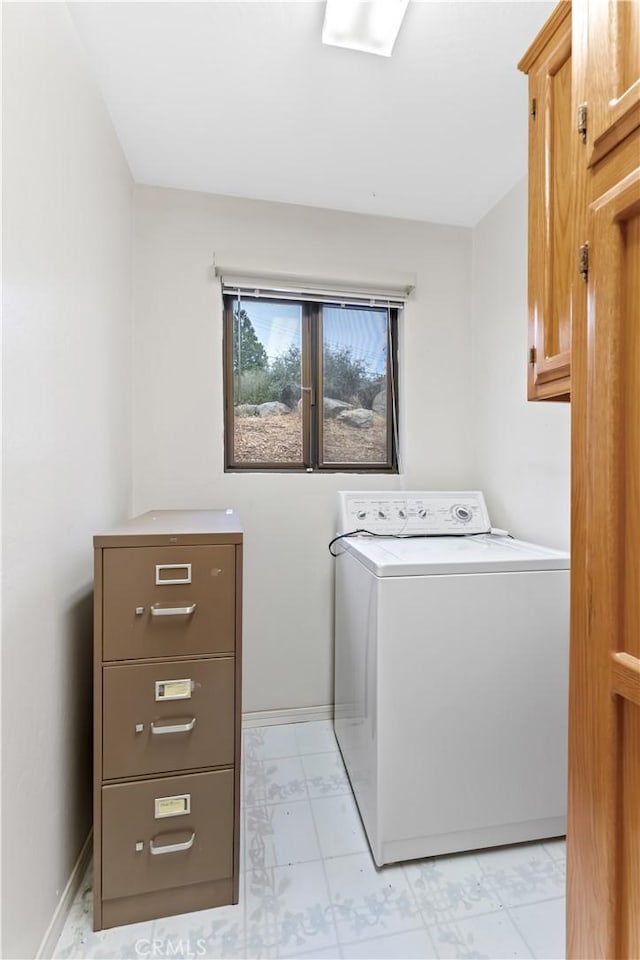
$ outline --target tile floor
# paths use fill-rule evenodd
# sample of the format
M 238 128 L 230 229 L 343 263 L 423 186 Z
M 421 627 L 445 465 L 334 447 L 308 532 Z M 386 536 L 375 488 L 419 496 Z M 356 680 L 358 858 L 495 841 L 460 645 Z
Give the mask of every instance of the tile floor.
M 414 958 L 537 958 L 541 960 L 562 960 L 564 954 L 565 847 L 560 839 L 375 869 L 329 721 L 248 729 L 244 733 L 241 903 L 231 906 L 94 933 L 91 929 L 91 879 L 87 873 L 55 950 L 55 958 L 205 958 L 301 958 L 410 960 Z

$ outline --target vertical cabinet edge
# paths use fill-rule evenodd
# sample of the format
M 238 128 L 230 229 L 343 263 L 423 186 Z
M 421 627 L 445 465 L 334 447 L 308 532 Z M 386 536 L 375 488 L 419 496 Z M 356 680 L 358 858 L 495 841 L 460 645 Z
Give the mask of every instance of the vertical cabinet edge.
M 94 633 L 93 656 L 93 805 L 93 926 L 96 931 L 102 929 L 102 890 L 101 875 L 102 853 L 102 813 L 101 794 L 102 772 L 102 656 L 103 552 L 101 547 L 94 547 Z

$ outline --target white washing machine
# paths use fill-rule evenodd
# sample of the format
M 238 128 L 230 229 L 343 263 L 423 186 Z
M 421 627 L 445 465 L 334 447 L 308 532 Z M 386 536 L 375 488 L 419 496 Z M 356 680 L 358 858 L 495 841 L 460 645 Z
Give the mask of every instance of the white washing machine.
M 494 534 L 481 492 L 368 492 L 340 492 L 340 531 L 364 529 L 383 537 L 356 535 L 336 542 L 335 681 L 335 730 L 376 864 L 564 835 L 566 814 L 569 603 L 569 554 Z

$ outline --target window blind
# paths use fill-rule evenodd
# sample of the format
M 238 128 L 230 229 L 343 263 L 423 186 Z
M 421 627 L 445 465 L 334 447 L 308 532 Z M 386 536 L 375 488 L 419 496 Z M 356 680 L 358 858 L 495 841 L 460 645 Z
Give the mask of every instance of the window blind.
M 238 296 L 243 299 L 254 297 L 263 297 L 286 300 L 301 300 L 340 305 L 401 309 L 413 291 L 414 285 L 391 286 L 381 285 L 372 286 L 333 281 L 328 281 L 305 278 L 268 275 L 250 275 L 216 267 L 216 275 L 220 278 L 223 294 Z

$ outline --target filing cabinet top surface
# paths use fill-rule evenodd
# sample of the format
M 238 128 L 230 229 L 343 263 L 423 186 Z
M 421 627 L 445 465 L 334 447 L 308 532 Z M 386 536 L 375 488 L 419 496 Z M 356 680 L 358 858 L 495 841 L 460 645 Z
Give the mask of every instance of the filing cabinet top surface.
M 110 547 L 160 545 L 184 545 L 202 543 L 242 543 L 243 533 L 237 513 L 230 509 L 212 509 L 210 510 L 163 510 L 151 511 L 130 519 L 104 533 L 94 536 L 94 547 Z

